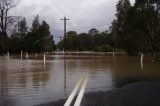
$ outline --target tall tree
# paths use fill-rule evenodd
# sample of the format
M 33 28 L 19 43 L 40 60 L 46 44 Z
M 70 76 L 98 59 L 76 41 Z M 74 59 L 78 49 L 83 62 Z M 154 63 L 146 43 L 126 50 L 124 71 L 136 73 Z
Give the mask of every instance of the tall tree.
M 99 31 L 95 28 L 93 28 L 89 30 L 88 33 L 91 37 L 89 38 L 91 38 L 91 42 L 90 47 L 91 51 L 93 51 L 95 44 L 95 36 L 99 34 Z
M 46 21 L 42 21 L 42 24 L 39 28 L 37 34 L 38 32 L 39 39 L 38 37 L 39 41 L 38 44 L 40 51 L 43 51 L 41 52 L 45 51 L 49 51 L 53 50 L 53 36 L 51 35 L 49 23 L 48 25 Z
M 30 28 L 31 32 L 27 34 L 26 41 L 28 51 L 35 52 L 35 51 L 40 52 L 38 45 L 38 44 L 40 41 L 39 32 L 38 34 L 39 30 L 39 27 L 40 29 L 41 25 L 39 21 L 39 16 L 37 16 L 39 15 L 35 16 L 32 23 L 32 27 Z
M 88 34 L 92 36 L 95 35 L 99 34 L 99 31 L 95 28 L 93 28 L 89 30 Z
M 10 40 L 9 45 L 9 49 L 13 51 L 11 52 L 20 52 L 22 49 L 23 51 L 26 50 L 26 45 L 25 47 L 26 43 L 25 45 L 26 42 L 25 41 L 26 39 L 25 38 L 28 32 L 27 28 L 28 30 L 26 19 L 24 18 L 16 24 L 13 30 Z
M 1 36 L 6 37 L 7 37 L 7 31 L 8 25 L 12 23 L 13 21 L 13 16 L 9 16 L 9 12 L 10 12 L 12 8 L 16 7 L 16 6 L 18 2 L 18 0 L 0 0 L 0 30 Z
M 18 23 L 18 31 L 20 35 L 20 38 L 21 40 L 24 39 L 25 35 L 26 35 L 28 30 L 27 23 L 25 18 L 24 18 L 19 22 Z
M 144 0 L 140 2 L 141 1 L 136 0 L 135 7 L 136 7 L 138 11 L 139 10 L 140 15 L 139 17 L 144 21 L 141 21 L 142 26 L 143 24 L 143 29 L 142 29 L 144 34 L 144 38 L 147 44 L 147 46 L 146 44 L 148 50 L 154 55 L 157 53 L 155 52 L 160 52 L 160 1 L 158 0 L 152 0 L 144 1 Z
M 114 35 L 114 40 L 117 47 L 125 49 L 129 54 L 133 54 L 139 52 L 141 49 L 142 45 L 140 44 L 141 40 L 140 38 L 142 38 L 136 34 L 139 32 L 135 30 L 138 29 L 135 27 L 138 27 L 137 20 L 136 21 L 137 16 L 136 9 L 132 6 L 131 5 L 129 0 L 119 0 L 119 1 L 116 6 L 117 10 L 116 16 L 117 20 L 116 18 L 112 23 L 112 28 L 111 26 L 113 37 Z
M 39 19 L 39 15 L 37 15 L 36 17 L 35 15 L 33 22 L 32 21 L 32 26 L 31 30 L 33 33 L 37 31 L 39 29 L 40 25 Z

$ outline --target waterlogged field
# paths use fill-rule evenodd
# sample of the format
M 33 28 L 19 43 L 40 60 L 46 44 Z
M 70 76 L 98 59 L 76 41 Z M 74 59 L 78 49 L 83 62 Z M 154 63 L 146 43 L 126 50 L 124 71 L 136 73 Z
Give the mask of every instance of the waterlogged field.
M 20 56 L 11 56 L 9 59 L 5 57 L 0 57 L 0 105 L 19 106 L 31 106 L 51 102 L 67 98 L 73 89 L 80 77 L 88 74 L 89 76 L 88 82 L 85 93 L 90 92 L 104 91 L 111 90 L 115 88 L 123 87 L 128 84 L 142 81 L 151 82 L 160 82 L 160 63 L 152 62 L 150 57 L 144 57 L 144 61 L 142 64 L 140 61 L 140 56 L 131 57 L 127 56 L 115 56 L 114 58 L 111 56 L 68 56 L 67 55 L 65 59 L 64 56 L 57 55 L 53 56 L 51 55 L 46 57 L 45 63 L 43 56 L 38 56 L 37 58 L 34 56 L 30 56 L 27 60 L 24 56 L 22 60 Z

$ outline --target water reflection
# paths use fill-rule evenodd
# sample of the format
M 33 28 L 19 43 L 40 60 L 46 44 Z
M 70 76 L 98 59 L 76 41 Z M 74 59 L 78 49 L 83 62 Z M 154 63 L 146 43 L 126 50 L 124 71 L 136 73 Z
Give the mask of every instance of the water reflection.
M 141 61 L 141 70 L 143 70 L 143 61 Z
M 110 90 L 114 88 L 121 87 L 131 83 L 142 81 L 155 81 L 160 82 L 160 65 L 157 63 L 150 62 L 150 58 L 145 58 L 143 62 L 143 71 L 140 65 L 140 57 L 117 56 L 116 54 L 113 60 L 113 55 L 109 56 L 99 56 L 95 57 L 91 56 L 71 56 L 73 55 L 68 56 L 64 55 L 65 56 L 50 56 L 46 55 L 45 67 L 44 64 L 44 55 L 36 57 L 34 53 L 34 56 L 30 55 L 29 59 L 21 59 L 21 57 L 16 58 L 11 56 L 9 60 L 5 58 L 0 57 L 0 105 L 6 103 L 12 103 L 12 101 L 16 101 L 14 104 L 17 106 L 31 106 L 43 103 L 54 101 L 61 99 L 65 99 L 70 93 L 74 87 L 79 78 L 83 75 L 89 74 L 89 81 L 87 87 L 86 92 L 93 92 L 105 90 Z
M 27 72 L 23 70 L 21 70 L 23 71 L 19 73 L 19 82 L 21 85 L 21 86 L 25 88 L 27 83 Z
M 66 55 L 64 53 L 64 94 L 67 95 L 67 86 L 66 88 L 67 80 L 66 72 L 67 74 L 66 69 Z
M 0 94 L 3 96 L 8 95 L 8 83 L 7 76 L 7 72 L 3 70 L 1 70 L 0 73 L 0 86 L 1 84 L 0 90 Z
M 0 68 L 0 106 L 10 106 L 8 105 L 12 106 L 10 105 L 15 106 L 15 103 L 16 101 L 10 98 L 9 97 L 8 82 L 8 78 L 7 74 L 8 74 L 6 65 L 7 61 L 10 61 L 8 60 L 7 60 L 3 62 L 1 62 L 0 63 L 1 63 L 0 66 L 0 67 L 3 66 L 4 68 L 5 69 Z
M 112 70 L 113 76 L 112 76 L 114 81 L 113 82 L 115 87 L 117 88 L 125 86 L 125 85 L 137 82 L 159 82 L 160 80 L 160 73 L 159 68 L 160 70 L 160 65 L 157 63 L 152 63 L 150 59 L 146 59 L 144 63 L 141 63 L 141 67 L 139 67 L 139 58 L 137 57 L 131 57 L 127 58 L 119 57 L 119 59 L 115 62 L 113 67 Z

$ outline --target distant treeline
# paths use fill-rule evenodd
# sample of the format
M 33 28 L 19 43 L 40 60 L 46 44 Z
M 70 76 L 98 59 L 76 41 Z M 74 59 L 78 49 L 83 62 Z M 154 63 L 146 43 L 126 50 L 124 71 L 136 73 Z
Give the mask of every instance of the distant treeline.
M 78 34 L 74 31 L 69 31 L 65 40 L 63 39 L 62 41 L 58 43 L 58 48 L 62 49 L 66 47 L 66 50 L 80 50 L 107 51 L 125 51 L 129 53 L 130 54 L 135 54 L 141 52 L 145 53 L 149 53 L 153 55 L 156 55 L 159 51 L 160 53 L 160 1 L 158 0 L 135 0 L 135 4 L 133 6 L 131 5 L 129 0 L 119 0 L 116 6 L 117 9 L 117 13 L 115 14 L 116 18 L 112 23 L 108 31 L 106 31 L 99 33 L 99 31 L 94 28 L 91 29 L 88 33 L 84 33 Z
M 91 51 L 102 52 L 119 51 L 123 51 L 120 49 L 116 49 L 112 35 L 108 31 L 100 33 L 99 32 L 97 29 L 94 28 L 90 30 L 88 31 L 90 32 L 86 33 L 76 34 L 78 33 L 74 31 L 70 31 L 66 34 L 66 38 L 64 39 L 63 37 L 62 41 L 57 44 L 57 47 L 61 50 L 65 49 L 67 51 Z
M 86 33 L 81 33 L 79 34 L 75 31 L 69 31 L 64 40 L 64 36 L 61 41 L 55 46 L 54 42 L 53 37 L 50 32 L 50 27 L 45 21 L 39 22 L 39 18 L 37 15 L 34 19 L 32 23 L 32 27 L 28 29 L 25 17 L 15 25 L 14 29 L 11 33 L 10 38 L 7 34 L 7 23 L 11 23 L 15 21 L 9 17 L 4 15 L 0 17 L 0 52 L 4 52 L 8 51 L 13 52 L 20 52 L 21 50 L 29 52 L 40 52 L 51 51 L 55 50 L 57 45 L 57 50 L 62 50 L 64 49 L 68 51 L 99 51 L 103 52 L 118 51 L 125 51 L 131 54 L 136 54 L 140 52 L 145 53 L 149 53 L 155 56 L 160 52 L 160 0 L 135 0 L 135 4 L 131 5 L 129 0 L 119 0 L 116 6 L 117 11 L 115 15 L 116 17 L 109 29 L 103 32 L 99 32 L 96 28 L 93 28 Z M 0 8 L 0 14 L 5 13 L 9 5 L 4 8 Z M 13 3 L 9 0 L 5 0 L 7 1 Z M 4 5 L 8 5 L 5 2 Z

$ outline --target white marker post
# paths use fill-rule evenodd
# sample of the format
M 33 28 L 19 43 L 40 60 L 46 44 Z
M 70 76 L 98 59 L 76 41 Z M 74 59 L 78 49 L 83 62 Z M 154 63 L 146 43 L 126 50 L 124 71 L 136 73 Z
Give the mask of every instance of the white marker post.
M 142 52 L 141 57 L 141 69 L 143 69 L 143 60 L 144 56 Z
M 78 49 L 77 51 L 77 56 L 78 54 Z
M 64 48 L 63 50 L 63 56 L 65 53 Z
M 23 51 L 21 49 L 21 60 L 23 57 Z
M 29 55 L 28 57 L 28 53 L 26 53 L 26 59 L 28 59 Z
M 9 53 L 8 51 L 7 53 L 7 58 L 9 59 L 10 58 Z
M 112 55 L 113 55 L 113 61 L 115 57 L 115 55 L 114 51 Z
M 35 55 L 37 60 L 37 53 Z
M 104 55 L 102 51 L 101 55 L 103 56 Z
M 44 52 L 44 67 L 46 63 L 46 56 Z
M 141 63 L 143 63 L 143 60 L 144 56 L 142 52 L 141 57 Z

